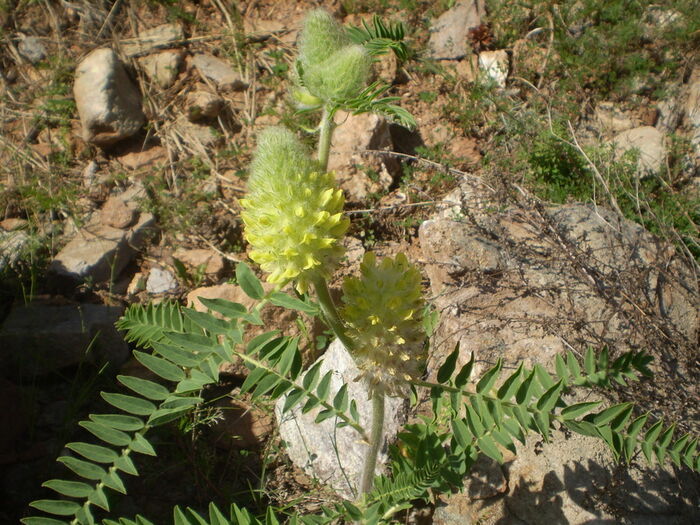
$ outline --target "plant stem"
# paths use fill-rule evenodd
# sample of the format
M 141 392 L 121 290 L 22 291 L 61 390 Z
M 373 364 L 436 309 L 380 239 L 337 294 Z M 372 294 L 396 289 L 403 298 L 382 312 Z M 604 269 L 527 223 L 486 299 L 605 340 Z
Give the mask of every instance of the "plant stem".
M 370 437 L 370 448 L 365 463 L 361 483 L 361 491 L 360 495 L 368 493 L 372 488 L 373 481 L 378 454 L 383 435 L 383 430 L 385 411 L 385 394 L 381 391 L 375 390 L 372 395 L 372 405 L 373 409 L 372 418 L 372 425 Z
M 330 110 L 327 104 L 323 109 L 323 113 L 320 125 L 320 133 L 318 145 L 318 160 L 322 171 L 326 171 L 327 169 L 333 129 L 333 124 Z
M 321 275 L 316 275 L 311 278 L 322 312 L 327 323 L 336 336 L 343 344 L 348 351 L 352 351 L 354 344 L 352 340 L 348 337 L 343 323 L 338 313 L 328 288 L 326 280 Z

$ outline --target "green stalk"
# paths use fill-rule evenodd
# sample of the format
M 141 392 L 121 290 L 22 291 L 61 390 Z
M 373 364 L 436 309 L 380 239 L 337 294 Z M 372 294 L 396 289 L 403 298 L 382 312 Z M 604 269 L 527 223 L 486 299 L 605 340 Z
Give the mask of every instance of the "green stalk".
M 318 145 L 318 160 L 322 171 L 327 171 L 333 126 L 331 112 L 328 105 L 325 105 L 324 107 L 320 125 L 320 133 Z
M 370 447 L 365 462 L 361 483 L 361 490 L 360 495 L 365 494 L 371 491 L 379 449 L 382 441 L 385 410 L 385 393 L 376 389 L 372 395 L 372 406 L 373 410 L 372 417 L 372 425 L 370 437 Z
M 325 320 L 338 339 L 340 340 L 348 351 L 352 351 L 354 344 L 352 340 L 348 337 L 343 323 L 338 313 L 328 288 L 326 280 L 321 275 L 314 275 L 311 279 Z

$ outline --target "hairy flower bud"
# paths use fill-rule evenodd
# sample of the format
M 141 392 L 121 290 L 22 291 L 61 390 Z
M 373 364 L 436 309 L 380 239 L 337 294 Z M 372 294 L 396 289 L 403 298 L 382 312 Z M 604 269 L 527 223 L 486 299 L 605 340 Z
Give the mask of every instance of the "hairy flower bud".
M 406 392 L 407 381 L 419 379 L 426 358 L 423 346 L 425 335 L 422 324 L 424 305 L 420 286 L 421 276 L 415 266 L 411 265 L 402 253 L 393 258 L 384 258 L 378 265 L 375 255 L 369 251 L 365 256 L 361 265 L 361 278 L 353 277 L 346 279 L 343 285 L 343 300 L 345 304 L 341 313 L 348 326 L 348 336 L 356 342 L 355 358 L 362 377 L 366 379 L 373 390 L 379 390 L 390 395 L 400 395 Z
M 341 190 L 336 187 L 333 175 L 329 173 L 319 173 L 317 163 L 311 159 L 309 152 L 290 131 L 280 127 L 266 129 L 259 137 L 257 150 L 251 168 L 246 198 L 240 201 L 244 210 L 241 215 L 245 226 L 245 236 L 252 248 L 250 256 L 267 274 L 268 283 L 284 284 L 295 279 L 297 288 L 302 293 L 306 292 L 311 277 L 316 274 L 327 278 L 344 251 L 339 241 L 349 226 L 349 221 L 343 214 L 344 197 Z
M 353 97 L 360 93 L 367 83 L 372 61 L 370 56 L 363 46 L 353 44 L 346 32 L 328 13 L 322 10 L 314 10 L 306 18 L 300 39 L 298 63 L 297 68 L 301 83 L 312 95 L 325 101 L 340 100 Z

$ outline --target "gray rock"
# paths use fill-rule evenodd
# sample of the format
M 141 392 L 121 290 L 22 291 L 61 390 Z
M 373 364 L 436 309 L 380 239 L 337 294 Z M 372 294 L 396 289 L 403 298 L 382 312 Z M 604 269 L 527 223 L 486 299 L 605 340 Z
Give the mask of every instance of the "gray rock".
M 603 131 L 608 132 L 619 133 L 633 128 L 639 125 L 639 121 L 627 113 L 619 109 L 611 102 L 601 102 L 596 105 L 595 112 L 595 117 L 598 123 L 603 129 Z
M 17 47 L 19 53 L 33 64 L 35 64 L 46 58 L 47 52 L 45 47 L 39 38 L 32 36 L 22 38 Z
M 200 150 L 209 146 L 215 145 L 222 139 L 221 135 L 217 133 L 213 127 L 209 125 L 193 122 L 183 115 L 177 118 L 173 124 L 173 131 L 189 146 Z
M 688 135 L 695 150 L 695 156 L 696 166 L 700 166 L 700 68 L 696 67 L 691 74 L 688 86 L 688 95 L 684 105 L 684 111 L 685 115 L 684 124 L 687 129 Z
M 112 49 L 102 48 L 91 52 L 77 66 L 73 91 L 83 130 L 83 138 L 87 142 L 102 146 L 106 146 L 133 135 L 140 130 L 146 120 L 141 108 L 141 94 L 129 78 L 121 62 Z
M 681 525 L 698 522 L 700 511 L 695 505 L 700 493 L 691 473 L 681 471 L 677 477 L 672 470 L 616 464 L 602 440 L 576 434 L 567 437 L 556 432 L 551 443 L 542 445 L 541 450 L 533 446 L 521 447 L 514 461 L 508 464 L 509 492 L 506 504 L 513 514 L 528 524 L 551 523 L 615 523 Z
M 613 141 L 618 157 L 631 150 L 638 150 L 639 154 L 639 158 L 637 164 L 639 177 L 652 173 L 657 173 L 664 167 L 666 158 L 666 152 L 663 134 L 655 128 L 650 126 L 643 126 L 625 131 L 617 135 Z
M 177 289 L 178 283 L 175 277 L 170 271 L 155 267 L 149 272 L 146 284 L 146 291 L 151 294 L 159 294 L 171 292 Z
M 590 346 L 598 350 L 607 345 L 615 357 L 625 350 L 645 348 L 657 356 L 653 392 L 635 391 L 634 395 L 641 408 L 660 414 L 671 413 L 682 422 L 697 421 L 697 385 L 693 380 L 693 359 L 700 327 L 700 293 L 693 269 L 670 247 L 633 222 L 622 219 L 604 208 L 576 204 L 533 209 L 529 201 L 506 207 L 469 178 L 447 197 L 439 214 L 419 227 L 419 238 L 440 323 L 435 333 L 427 371 L 432 378 L 457 341 L 464 350 L 456 363 L 459 368 L 474 351 L 476 375 L 482 373 L 502 356 L 508 369 L 523 361 L 528 368 L 538 363 L 551 367 L 555 355 L 571 348 L 580 352 Z M 607 520 L 617 523 L 690 523 L 697 521 L 692 501 L 699 496 L 696 484 L 670 467 L 632 468 L 627 474 L 613 464 L 612 456 L 601 441 L 585 438 L 568 439 L 558 433 L 541 451 L 533 435 L 514 457 L 506 457 L 507 492 L 502 507 L 491 498 L 481 503 L 479 496 L 497 493 L 498 482 L 473 485 L 462 498 L 454 498 L 440 507 L 437 523 L 457 523 L 460 515 L 465 523 L 588 523 Z M 623 480 L 624 489 L 610 490 L 619 479 Z M 667 368 L 660 363 L 671 358 L 674 366 Z
M 134 224 L 127 229 L 120 229 L 103 223 L 101 214 L 95 214 L 89 221 L 57 255 L 51 263 L 50 270 L 54 275 L 73 282 L 88 280 L 97 283 L 115 280 L 123 269 L 142 246 L 153 230 L 154 226 L 154 218 L 150 213 L 140 212 Z M 109 198 L 120 200 L 133 209 L 137 207 L 136 199 L 145 193 L 142 186 L 134 186 L 121 195 Z
M 155 54 L 149 55 L 139 59 L 139 63 L 148 78 L 162 89 L 166 89 L 172 86 L 176 80 L 183 62 L 183 55 L 182 51 L 176 50 L 169 50 Z
M 328 171 L 335 171 L 339 185 L 345 190 L 346 198 L 352 202 L 363 201 L 369 193 L 388 189 L 400 167 L 398 161 L 391 156 L 367 152 L 367 150 L 381 150 L 390 151 L 393 146 L 389 129 L 389 123 L 385 118 L 374 114 L 353 115 L 343 111 L 338 111 L 335 118 L 336 128 L 333 137 L 333 145 L 329 156 Z
M 193 65 L 196 67 L 203 79 L 211 81 L 221 90 L 243 91 L 249 86 L 238 72 L 234 71 L 229 63 L 210 54 L 199 53 L 193 56 Z
M 335 429 L 333 417 L 317 425 L 314 421 L 321 409 L 316 409 L 301 415 L 301 405 L 286 414 L 281 413 L 286 397 L 282 397 L 275 405 L 275 414 L 279 423 L 280 437 L 285 442 L 287 452 L 293 463 L 321 482 L 328 485 L 345 498 L 354 499 L 360 480 L 368 445 L 362 442 L 359 434 L 349 427 Z M 361 423 L 369 433 L 372 411 L 372 405 L 363 383 L 354 381 L 359 372 L 351 357 L 340 342 L 335 339 L 322 358 L 321 376 L 333 369 L 329 399 L 333 398 L 343 384 L 348 384 L 349 399 L 356 401 Z M 381 473 L 381 467 L 387 459 L 387 443 L 393 440 L 405 420 L 404 399 L 387 398 L 384 431 L 384 443 L 379 455 L 377 474 Z
M 0 230 L 0 273 L 6 269 L 14 266 L 22 257 L 29 246 L 31 241 L 30 237 L 24 230 L 6 231 Z
M 431 34 L 428 45 L 431 58 L 439 59 L 462 59 L 472 50 L 468 42 L 470 29 L 481 25 L 485 9 L 483 0 L 460 0 L 455 5 L 440 16 L 432 25 L 430 30 Z
M 121 51 L 128 57 L 133 57 L 150 53 L 158 49 L 166 48 L 185 39 L 182 27 L 177 24 L 164 24 L 139 33 L 137 38 L 126 40 L 122 42 Z
M 202 90 L 198 90 L 188 94 L 187 99 L 187 110 L 189 120 L 195 122 L 200 120 L 209 119 L 216 117 L 222 109 L 224 102 L 222 98 L 214 94 Z
M 129 354 L 128 347 L 123 338 L 115 329 L 114 324 L 123 312 L 124 308 L 90 304 L 57 306 L 41 304 L 32 304 L 13 308 L 0 329 L 0 338 L 3 342 L 0 352 L 0 365 L 16 371 L 23 376 L 52 372 L 68 366 L 78 365 L 82 362 L 100 362 L 107 361 L 117 366 L 125 362 Z

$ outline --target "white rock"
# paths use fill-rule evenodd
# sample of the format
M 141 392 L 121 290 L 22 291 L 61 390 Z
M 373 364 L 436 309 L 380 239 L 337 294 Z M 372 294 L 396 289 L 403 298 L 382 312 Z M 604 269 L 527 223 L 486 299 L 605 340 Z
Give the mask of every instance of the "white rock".
M 509 69 L 509 58 L 507 52 L 504 50 L 498 50 L 494 51 L 484 51 L 479 54 L 479 66 L 485 76 L 495 82 L 501 88 L 505 87 Z
M 470 29 L 479 26 L 482 22 L 481 18 L 485 13 L 484 0 L 460 0 L 451 8 L 438 17 L 432 25 L 430 30 L 431 34 L 428 45 L 431 58 L 439 59 L 462 59 L 471 51 L 471 47 L 468 43 Z
M 229 63 L 212 55 L 199 53 L 193 56 L 193 63 L 203 78 L 212 81 L 220 89 L 225 90 L 242 91 L 248 87 L 248 83 L 244 81 L 241 75 L 234 70 Z
M 286 414 L 281 413 L 286 397 L 282 396 L 275 406 L 275 412 L 279 425 L 281 439 L 285 442 L 288 455 L 293 463 L 321 482 L 328 485 L 345 498 L 354 499 L 361 477 L 368 445 L 362 442 L 358 432 L 349 427 L 335 429 L 334 417 L 319 424 L 313 422 L 321 409 L 317 408 L 301 415 L 302 404 Z M 335 340 L 319 360 L 323 360 L 320 370 L 321 377 L 333 369 L 329 398 L 333 398 L 343 384 L 347 384 L 349 399 L 356 401 L 360 417 L 360 422 L 369 433 L 372 411 L 372 404 L 368 397 L 367 390 L 363 383 L 353 381 L 360 374 L 352 358 L 339 341 Z M 404 399 L 387 397 L 384 430 L 384 442 L 379 455 L 377 474 L 381 473 L 381 467 L 387 459 L 387 444 L 394 439 L 405 420 Z
M 642 126 L 622 132 L 615 137 L 613 142 L 616 148 L 616 152 L 619 157 L 626 152 L 636 149 L 639 151 L 638 168 L 638 175 L 643 176 L 649 173 L 657 173 L 665 166 L 666 152 L 663 134 L 655 128 L 650 126 Z
M 112 49 L 102 48 L 91 52 L 77 66 L 73 91 L 83 130 L 83 137 L 86 142 L 106 146 L 137 133 L 146 121 L 141 108 L 141 95 L 129 78 L 122 64 Z
M 154 267 L 149 272 L 146 284 L 146 291 L 151 294 L 159 294 L 174 291 L 178 286 L 177 280 L 171 272 L 158 267 Z
M 126 56 L 131 57 L 147 54 L 161 48 L 167 47 L 184 39 L 184 33 L 182 27 L 177 24 L 164 24 L 139 33 L 137 38 L 127 40 L 122 42 L 121 50 Z
M 177 78 L 183 61 L 183 55 L 181 51 L 177 50 L 169 50 L 154 54 L 138 59 L 143 70 L 150 80 L 154 82 L 162 89 L 166 89 L 172 86 Z

